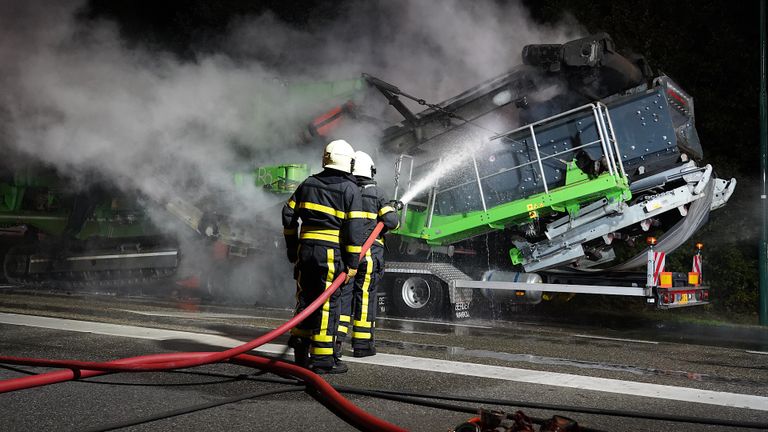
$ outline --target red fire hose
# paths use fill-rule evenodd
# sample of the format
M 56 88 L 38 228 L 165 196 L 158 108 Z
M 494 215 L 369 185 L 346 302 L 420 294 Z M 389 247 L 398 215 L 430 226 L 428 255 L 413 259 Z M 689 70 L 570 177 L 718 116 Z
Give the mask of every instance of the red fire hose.
M 69 369 L 25 377 L 0 381 L 0 393 L 23 389 L 76 379 L 91 377 L 110 372 L 127 371 L 159 371 L 197 366 L 230 360 L 235 363 L 257 367 L 291 375 L 303 380 L 315 388 L 327 401 L 350 416 L 350 421 L 360 425 L 365 425 L 366 429 L 386 431 L 404 431 L 402 429 L 363 411 L 343 397 L 321 378 L 307 369 L 288 363 L 251 355 L 244 355 L 244 353 L 271 341 L 297 325 L 318 308 L 331 296 L 346 279 L 346 272 L 341 272 L 324 292 L 304 310 L 277 328 L 245 344 L 220 352 L 173 353 L 148 355 L 105 362 L 70 361 L 0 356 L 0 363 L 52 367 L 60 367 Z M 361 248 L 360 259 L 362 259 L 384 227 L 380 221 Z

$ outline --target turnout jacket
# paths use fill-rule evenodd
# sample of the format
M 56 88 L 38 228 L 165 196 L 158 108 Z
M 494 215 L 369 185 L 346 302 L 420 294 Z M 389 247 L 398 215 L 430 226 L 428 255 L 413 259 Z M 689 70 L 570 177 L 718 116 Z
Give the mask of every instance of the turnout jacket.
M 364 177 L 356 176 L 358 185 L 362 194 L 362 207 L 364 218 L 364 224 L 366 233 L 372 232 L 378 221 L 384 222 L 384 229 L 377 240 L 374 244 L 383 244 L 383 233 L 388 230 L 397 229 L 399 226 L 399 217 L 395 208 L 389 204 L 390 201 L 386 198 L 383 192 L 377 185 L 375 181 Z
M 310 176 L 300 184 L 292 196 L 284 205 L 282 211 L 282 221 L 289 260 L 294 263 L 298 258 L 297 253 L 299 242 L 309 242 L 336 246 L 341 250 L 343 263 L 348 268 L 357 268 L 361 247 L 366 238 L 362 208 L 362 198 L 354 176 L 334 169 L 326 169 L 320 173 Z M 299 220 L 301 220 L 301 228 L 299 233 Z

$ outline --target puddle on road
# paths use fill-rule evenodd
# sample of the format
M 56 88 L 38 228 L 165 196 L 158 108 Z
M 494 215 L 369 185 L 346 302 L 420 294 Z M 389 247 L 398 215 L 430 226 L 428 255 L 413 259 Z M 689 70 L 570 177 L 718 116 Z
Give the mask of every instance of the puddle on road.
M 405 342 L 395 342 L 379 340 L 377 344 L 384 346 L 408 350 L 415 350 L 442 353 L 449 357 L 468 357 L 492 359 L 510 362 L 521 362 L 542 365 L 561 366 L 629 373 L 640 376 L 655 376 L 678 377 L 694 381 L 717 383 L 728 383 L 762 387 L 766 383 L 749 380 L 723 377 L 686 371 L 657 369 L 653 368 L 643 368 L 634 366 L 597 362 L 584 361 L 560 358 L 540 356 L 530 354 L 508 353 L 485 350 L 470 349 L 459 347 L 424 344 Z

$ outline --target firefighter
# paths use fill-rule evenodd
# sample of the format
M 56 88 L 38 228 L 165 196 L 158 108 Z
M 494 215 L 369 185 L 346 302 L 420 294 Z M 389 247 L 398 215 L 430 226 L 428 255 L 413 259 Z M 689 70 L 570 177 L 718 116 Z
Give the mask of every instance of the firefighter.
M 361 216 L 362 204 L 360 191 L 354 178 L 351 174 L 354 162 L 354 151 L 349 143 L 343 140 L 335 140 L 326 145 L 323 160 L 323 172 L 311 176 L 301 183 L 287 203 L 283 206 L 282 218 L 289 262 L 295 263 L 295 278 L 297 282 L 297 313 L 303 310 L 328 288 L 341 271 L 347 271 L 347 282 L 356 275 L 359 262 L 358 256 L 365 239 L 364 222 Z M 348 367 L 342 363 L 336 364 L 334 357 L 335 337 L 338 326 L 340 293 L 338 289 L 322 306 L 291 331 L 290 346 L 294 348 L 296 363 L 309 368 L 318 373 L 345 373 Z
M 375 319 L 377 308 L 377 288 L 384 275 L 384 244 L 383 235 L 386 230 L 397 229 L 400 223 L 397 212 L 373 179 L 376 171 L 372 158 L 366 152 L 358 151 L 355 155 L 355 164 L 353 172 L 362 193 L 362 212 L 365 222 L 365 233 L 370 234 L 379 220 L 384 223 L 384 229 L 360 262 L 356 276 L 350 284 L 344 287 L 342 293 L 342 308 L 336 348 L 336 359 L 340 359 L 342 342 L 351 329 L 352 335 L 353 357 L 365 357 L 375 355 L 374 337 Z

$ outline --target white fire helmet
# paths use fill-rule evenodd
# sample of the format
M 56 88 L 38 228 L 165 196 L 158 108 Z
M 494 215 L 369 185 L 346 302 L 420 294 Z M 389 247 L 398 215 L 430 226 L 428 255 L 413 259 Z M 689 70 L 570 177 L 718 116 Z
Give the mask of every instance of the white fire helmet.
M 349 173 L 351 173 L 354 165 L 354 158 L 355 154 L 354 150 L 350 144 L 344 140 L 336 140 L 329 143 L 325 148 L 323 159 L 323 168 L 330 168 Z
M 352 174 L 356 176 L 366 177 L 367 178 L 372 179 L 376 173 L 376 169 L 373 161 L 371 157 L 366 153 L 358 150 L 355 154 L 355 161 L 354 168 Z

